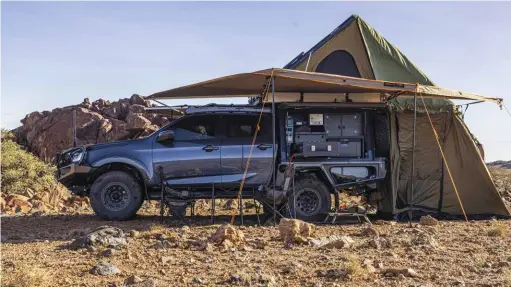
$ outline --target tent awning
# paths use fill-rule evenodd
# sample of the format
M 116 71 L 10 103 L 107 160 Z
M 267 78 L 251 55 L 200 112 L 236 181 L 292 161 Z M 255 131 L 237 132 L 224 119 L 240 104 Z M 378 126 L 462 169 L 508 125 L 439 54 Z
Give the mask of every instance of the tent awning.
M 417 84 L 393 82 L 375 80 L 319 73 L 275 68 L 249 73 L 244 73 L 231 75 L 194 84 L 176 88 L 150 95 L 145 99 L 175 99 L 198 98 L 231 97 L 247 97 L 261 94 L 270 77 L 275 77 L 275 93 L 282 93 L 348 93 L 356 102 L 356 94 L 373 93 L 385 93 L 402 97 L 413 97 L 416 91 L 426 98 L 435 98 L 490 101 L 501 105 L 502 99 L 489 97 L 431 86 Z

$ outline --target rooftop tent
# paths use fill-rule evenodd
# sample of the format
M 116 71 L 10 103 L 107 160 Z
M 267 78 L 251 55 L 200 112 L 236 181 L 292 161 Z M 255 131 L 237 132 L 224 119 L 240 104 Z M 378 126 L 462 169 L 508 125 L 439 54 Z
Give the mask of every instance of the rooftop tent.
M 411 167 L 413 99 L 399 96 L 389 102 L 389 111 L 390 133 L 392 145 L 390 157 L 390 176 L 382 209 L 393 214 L 409 209 L 412 203 L 415 208 L 435 213 L 445 213 L 458 215 L 462 212 L 448 175 L 446 164 L 441 155 L 421 100 L 417 105 L 416 155 L 413 193 L 411 189 Z M 305 71 L 329 73 L 354 77 L 379 80 L 422 84 L 425 89 L 437 89 L 432 81 L 400 51 L 360 17 L 354 14 L 309 50 L 301 53 L 283 68 Z M 446 160 L 458 189 L 467 214 L 493 214 L 510 215 L 498 193 L 482 157 L 482 146 L 477 146 L 468 128 L 453 108 L 452 102 L 446 98 L 426 98 L 424 102 L 432 116 L 433 122 L 446 155 Z

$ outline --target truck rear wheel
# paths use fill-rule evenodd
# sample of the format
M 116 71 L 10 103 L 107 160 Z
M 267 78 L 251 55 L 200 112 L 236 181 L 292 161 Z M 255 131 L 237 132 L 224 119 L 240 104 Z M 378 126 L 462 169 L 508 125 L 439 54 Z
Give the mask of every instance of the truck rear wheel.
M 290 198 L 289 203 L 290 215 L 293 216 L 296 210 L 296 218 L 306 221 L 316 221 L 323 220 L 328 212 L 330 211 L 331 205 L 331 198 L 329 190 L 325 184 L 315 176 L 309 176 L 295 181 L 295 193 Z
M 90 193 L 90 199 L 92 208 L 97 215 L 103 219 L 110 220 L 125 220 L 134 216 L 141 206 L 144 198 L 143 197 L 142 188 L 132 175 L 122 171 L 111 171 L 102 175 L 93 182 Z

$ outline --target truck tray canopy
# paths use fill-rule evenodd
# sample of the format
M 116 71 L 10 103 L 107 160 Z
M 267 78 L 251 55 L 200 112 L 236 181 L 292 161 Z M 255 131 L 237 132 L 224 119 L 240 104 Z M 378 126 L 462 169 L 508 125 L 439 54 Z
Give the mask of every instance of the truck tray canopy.
M 502 102 L 502 98 L 495 98 L 437 87 L 418 84 L 383 81 L 312 72 L 307 72 L 276 68 L 272 68 L 250 73 L 235 74 L 168 90 L 156 93 L 145 98 L 155 100 L 164 99 L 206 98 L 223 97 L 246 97 L 260 95 L 267 86 L 271 77 L 275 79 L 275 87 L 273 87 L 276 102 L 296 102 L 296 97 L 281 96 L 287 94 L 294 94 L 300 96 L 315 94 L 320 99 L 320 94 L 327 98 L 320 101 L 338 101 L 337 96 L 349 94 L 350 100 L 365 102 L 385 101 L 395 97 L 412 97 L 416 94 L 426 98 L 433 98 L 486 101 L 494 102 L 500 105 Z

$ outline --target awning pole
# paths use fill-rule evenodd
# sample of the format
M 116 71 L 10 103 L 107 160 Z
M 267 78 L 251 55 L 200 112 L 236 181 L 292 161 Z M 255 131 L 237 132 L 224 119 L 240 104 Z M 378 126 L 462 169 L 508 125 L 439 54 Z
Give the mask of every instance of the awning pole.
M 414 95 L 414 106 L 413 127 L 412 149 L 412 158 L 411 179 L 411 190 L 409 194 L 409 206 L 410 204 L 409 213 L 409 221 L 410 227 L 412 226 L 413 212 L 414 189 L 415 182 L 414 178 L 415 172 L 415 156 L 416 134 L 416 125 L 417 107 L 417 103 L 416 98 L 417 92 L 415 92 Z
M 309 56 L 306 64 L 305 71 L 306 73 L 308 70 L 308 68 L 310 61 L 312 53 L 311 51 L 309 54 Z
M 275 97 L 275 78 L 272 74 L 271 80 L 272 90 L 272 134 L 273 134 L 272 138 L 273 150 L 272 148 L 273 154 L 273 185 L 272 183 L 273 188 L 272 193 L 273 191 L 273 208 L 274 226 L 276 226 L 276 209 L 275 188 L 277 174 L 276 161 L 276 124 Z

